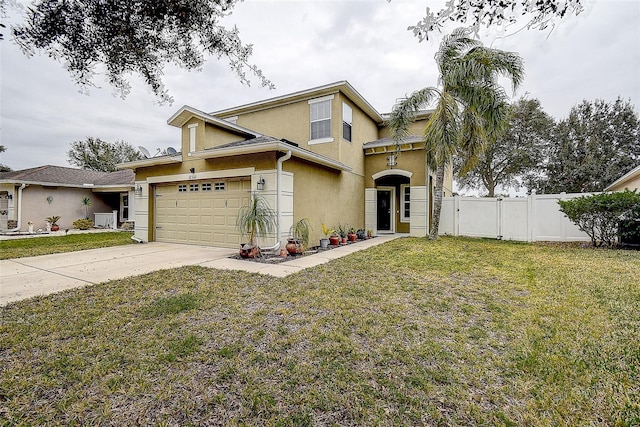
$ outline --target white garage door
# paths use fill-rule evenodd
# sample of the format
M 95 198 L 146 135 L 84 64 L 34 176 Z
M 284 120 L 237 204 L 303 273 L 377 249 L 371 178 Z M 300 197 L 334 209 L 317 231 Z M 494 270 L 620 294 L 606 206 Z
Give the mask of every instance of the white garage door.
M 160 184 L 156 186 L 156 207 L 155 212 L 156 240 L 162 242 L 185 243 L 237 248 L 241 242 L 241 237 L 237 230 L 236 221 L 239 210 L 242 206 L 248 204 L 250 193 L 250 177 L 240 179 L 210 180 L 182 182 L 169 184 Z

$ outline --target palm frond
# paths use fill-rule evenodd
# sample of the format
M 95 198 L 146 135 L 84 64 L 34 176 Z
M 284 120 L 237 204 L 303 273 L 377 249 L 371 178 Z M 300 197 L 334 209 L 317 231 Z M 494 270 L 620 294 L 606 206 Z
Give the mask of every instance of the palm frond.
M 448 165 L 457 151 L 457 148 L 460 137 L 460 130 L 459 117 L 460 107 L 454 96 L 449 93 L 443 92 L 435 109 L 431 115 L 425 127 L 424 134 L 425 147 L 428 163 L 430 168 L 435 169 L 441 164 Z
M 438 89 L 432 87 L 428 87 L 414 92 L 409 96 L 399 101 L 394 107 L 386 123 L 391 131 L 391 135 L 398 146 L 409 134 L 409 127 L 415 120 L 416 115 L 421 111 L 425 109 L 439 93 Z

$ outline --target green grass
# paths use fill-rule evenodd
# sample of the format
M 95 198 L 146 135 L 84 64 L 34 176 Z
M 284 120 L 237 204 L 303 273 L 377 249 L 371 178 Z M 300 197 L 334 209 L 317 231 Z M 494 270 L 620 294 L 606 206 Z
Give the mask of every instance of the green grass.
M 131 239 L 132 232 L 105 232 L 103 233 L 71 234 L 62 236 L 23 238 L 18 238 L 10 240 L 0 240 L 0 259 L 8 259 L 75 251 L 105 247 L 122 245 L 134 243 Z
M 327 425 L 378 425 L 631 426 L 640 424 L 640 252 L 599 250 L 468 239 L 443 238 L 436 242 L 413 239 L 400 239 L 282 279 L 239 272 L 218 271 L 199 267 L 172 269 L 11 304 L 1 309 L 0 349 L 0 425 L 251 425 L 284 426 Z

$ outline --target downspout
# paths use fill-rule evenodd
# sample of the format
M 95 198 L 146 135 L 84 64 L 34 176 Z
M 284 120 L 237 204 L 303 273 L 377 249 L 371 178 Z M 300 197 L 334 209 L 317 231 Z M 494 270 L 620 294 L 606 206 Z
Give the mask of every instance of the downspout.
M 291 150 L 288 150 L 286 154 L 282 157 L 277 160 L 277 193 L 276 198 L 277 220 L 277 243 L 280 244 L 281 240 L 281 210 L 280 208 L 282 204 L 281 202 L 282 194 L 281 184 L 282 166 L 283 163 L 291 158 L 292 154 Z
M 21 207 L 22 199 L 22 190 L 26 187 L 26 183 L 24 183 L 18 188 L 17 199 L 18 199 L 17 204 L 17 227 L 16 227 L 7 231 L 10 231 L 8 232 L 19 231 L 21 227 L 21 217 L 22 211 Z

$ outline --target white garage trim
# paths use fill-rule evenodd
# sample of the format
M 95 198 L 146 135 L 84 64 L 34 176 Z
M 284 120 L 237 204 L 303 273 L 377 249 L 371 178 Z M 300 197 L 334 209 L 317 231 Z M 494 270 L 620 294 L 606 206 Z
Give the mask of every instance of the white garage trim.
M 237 217 L 241 208 L 249 202 L 251 186 L 251 179 L 248 175 L 243 177 L 219 178 L 162 183 L 155 185 L 155 205 L 154 226 L 155 240 L 162 242 L 179 243 L 238 248 L 241 243 L 242 238 L 236 226 Z
M 207 179 L 242 177 L 250 176 L 255 173 L 255 168 L 252 167 L 248 168 L 243 168 L 222 170 L 202 172 L 198 172 L 197 169 L 195 174 L 181 174 L 147 177 L 147 182 L 151 184 L 163 183 L 179 181 L 183 181 Z

